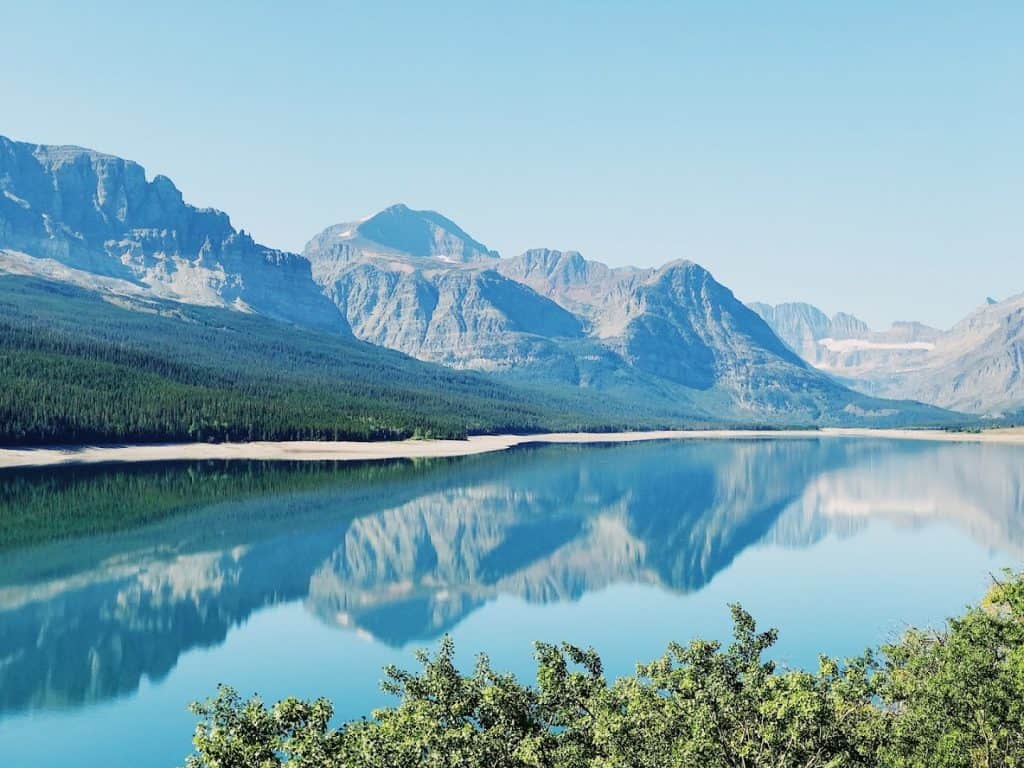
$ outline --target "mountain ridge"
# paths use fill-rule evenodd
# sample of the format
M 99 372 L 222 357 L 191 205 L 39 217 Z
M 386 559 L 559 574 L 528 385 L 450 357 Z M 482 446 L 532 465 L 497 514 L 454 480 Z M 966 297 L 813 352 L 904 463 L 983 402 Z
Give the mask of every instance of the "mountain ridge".
M 350 333 L 312 282 L 309 263 L 297 255 L 260 245 L 243 231 L 234 229 L 227 214 L 212 208 L 197 208 L 184 202 L 182 194 L 166 176 L 158 175 L 148 182 L 142 165 L 110 155 L 72 146 L 50 147 L 0 139 L 0 249 L 58 263 L 74 270 L 121 282 L 122 291 L 142 286 L 158 297 L 189 304 L 229 307 L 324 330 Z
M 999 301 L 990 298 L 948 330 L 940 330 L 915 321 L 897 321 L 886 331 L 873 331 L 865 324 L 844 336 L 833 333 L 832 321 L 814 306 L 797 302 L 772 306 L 753 302 L 750 306 L 761 315 L 787 343 L 809 363 L 867 393 L 882 397 L 908 398 L 966 412 L 997 416 L 1024 410 L 1024 293 Z M 808 317 L 828 320 L 827 324 L 804 321 Z
M 267 248 L 233 227 L 226 213 L 190 206 L 166 176 L 147 181 L 141 165 L 76 147 L 49 147 L 0 139 L 0 271 L 73 283 L 136 308 L 150 298 L 228 309 L 358 339 L 452 368 L 482 371 L 535 385 L 575 388 L 580 398 L 602 394 L 664 414 L 690 413 L 694 419 L 774 424 L 877 424 L 950 418 L 948 414 L 907 403 L 888 403 L 851 391 L 814 369 L 779 340 L 768 324 L 696 262 L 677 259 L 654 269 L 612 268 L 570 252 L 539 250 L 508 261 L 440 214 L 397 204 L 358 221 L 330 226 L 309 241 L 302 255 Z
M 442 364 L 545 379 L 634 398 L 689 402 L 694 411 L 706 417 L 727 412 L 781 424 L 787 419 L 835 423 L 886 418 L 901 412 L 899 404 L 851 403 L 842 386 L 816 372 L 774 335 L 769 326 L 696 262 L 680 258 L 654 268 L 613 267 L 585 259 L 579 252 L 533 249 L 516 258 L 480 263 L 447 263 L 407 253 L 350 247 L 351 226 L 334 224 L 312 239 L 304 253 L 313 265 L 314 277 L 345 315 L 357 337 Z M 558 309 L 578 318 L 578 326 L 516 328 L 508 315 L 486 294 L 500 285 L 517 292 L 536 317 L 558 316 Z

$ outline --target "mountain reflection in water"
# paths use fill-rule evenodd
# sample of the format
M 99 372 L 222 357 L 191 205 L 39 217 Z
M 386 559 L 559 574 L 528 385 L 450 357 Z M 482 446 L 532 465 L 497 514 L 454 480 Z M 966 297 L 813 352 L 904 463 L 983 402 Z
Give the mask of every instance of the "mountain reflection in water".
M 144 678 L 163 679 L 188 649 L 219 645 L 230 630 L 267 605 L 300 601 L 327 625 L 363 633 L 394 647 L 437 638 L 487 602 L 508 594 L 532 603 L 570 601 L 614 584 L 647 584 L 680 594 L 700 590 L 746 549 L 760 544 L 802 549 L 828 536 L 848 537 L 880 517 L 902 528 L 948 522 L 985 547 L 1019 560 L 1024 552 L 1024 461 L 1013 446 L 823 439 L 691 441 L 593 447 L 545 446 L 461 459 L 355 465 L 224 463 L 79 468 L 0 474 L 0 513 L 15 544 L 0 537 L 0 713 L 79 706 L 133 692 Z M 100 506 L 122 515 L 100 532 L 79 535 Z

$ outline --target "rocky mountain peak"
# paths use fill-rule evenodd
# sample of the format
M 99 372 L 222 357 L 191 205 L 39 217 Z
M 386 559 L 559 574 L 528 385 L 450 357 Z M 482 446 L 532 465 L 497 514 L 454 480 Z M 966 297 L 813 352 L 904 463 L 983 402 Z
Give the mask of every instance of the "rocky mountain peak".
M 653 283 L 664 280 L 693 279 L 700 280 L 710 276 L 709 272 L 697 263 L 687 259 L 676 259 L 666 263 L 654 270 L 652 279 Z
M 312 260 L 344 254 L 347 258 L 362 256 L 401 256 L 419 259 L 430 258 L 452 263 L 469 264 L 495 262 L 499 255 L 469 235 L 451 220 L 436 212 L 428 210 L 414 210 L 403 204 L 395 204 L 373 215 L 358 221 L 335 225 L 325 230 L 307 244 L 305 254 Z
M 851 314 L 843 312 L 837 312 L 830 318 L 830 334 L 835 338 L 860 338 L 872 332 L 866 322 Z
M 588 262 L 578 251 L 562 251 L 545 248 L 536 248 L 528 250 L 515 260 L 516 264 L 507 271 L 516 273 L 517 279 L 526 282 L 537 280 L 553 283 L 564 289 L 586 283 L 590 278 L 592 262 Z

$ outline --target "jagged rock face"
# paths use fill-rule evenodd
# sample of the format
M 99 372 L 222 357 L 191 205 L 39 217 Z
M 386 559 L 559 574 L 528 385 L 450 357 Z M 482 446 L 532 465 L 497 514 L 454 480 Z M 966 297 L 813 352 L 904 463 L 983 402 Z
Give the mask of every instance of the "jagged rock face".
M 815 308 L 805 304 L 751 305 L 793 349 L 814 366 L 846 379 L 865 392 L 882 397 L 907 398 L 962 411 L 985 414 L 1005 413 L 1024 409 L 1024 294 L 999 302 L 989 301 L 947 332 L 915 322 L 896 322 L 887 332 L 874 332 L 862 322 L 842 323 L 850 315 L 836 315 L 831 320 Z M 802 317 L 824 318 L 827 323 L 801 323 Z
M 896 323 L 889 332 L 876 333 L 861 319 L 846 313 L 837 313 L 830 317 L 813 305 L 802 303 L 785 303 L 774 306 L 754 302 L 749 306 L 761 316 L 786 343 L 804 359 L 819 368 L 840 375 L 855 376 L 878 367 L 888 370 L 909 369 L 919 364 L 940 332 L 917 323 Z
M 501 261 L 497 268 L 502 274 L 527 285 L 580 316 L 587 319 L 596 335 L 602 336 L 601 317 L 609 307 L 621 305 L 638 281 L 650 275 L 653 271 L 630 268 L 612 269 L 601 263 L 587 260 L 578 252 L 543 249 L 531 249 L 516 258 Z
M 745 372 L 754 373 L 752 369 L 767 366 L 777 369 L 793 368 L 795 373 L 805 371 L 805 363 L 782 344 L 763 321 L 734 297 L 731 291 L 716 282 L 706 270 L 691 262 L 676 262 L 659 269 L 633 290 L 632 300 L 619 308 L 623 332 L 610 343 L 620 344 L 625 358 L 638 368 L 693 388 L 707 389 L 722 381 L 742 381 Z
M 621 367 L 694 389 L 708 390 L 725 377 L 736 379 L 740 369 L 775 362 L 805 368 L 805 364 L 776 338 L 767 325 L 696 264 L 681 261 L 659 269 L 615 269 L 584 259 L 578 252 L 530 251 L 518 259 L 496 262 L 496 270 L 442 262 L 430 255 L 404 254 L 366 243 L 366 231 L 343 224 L 321 233 L 305 250 L 315 277 L 346 316 L 357 337 L 428 360 L 489 370 L 521 370 L 528 367 L 543 368 L 545 376 L 578 383 L 587 378 L 586 365 L 564 343 L 590 334 Z M 742 365 L 737 361 L 746 355 L 751 358 Z
M 313 277 L 346 318 L 356 336 L 368 342 L 399 350 L 418 358 L 461 368 L 496 371 L 541 367 L 557 378 L 570 381 L 576 377 L 572 356 L 560 347 L 559 341 L 582 337 L 582 322 L 571 313 L 522 284 L 509 279 L 484 265 L 495 260 L 487 250 L 463 233 L 456 248 L 451 245 L 452 234 L 440 238 L 444 248 L 425 249 L 404 253 L 394 249 L 400 238 L 394 233 L 385 232 L 386 245 L 368 240 L 369 235 L 384 230 L 396 217 L 428 222 L 448 221 L 434 213 L 413 212 L 403 206 L 396 206 L 354 227 L 347 224 L 329 228 L 309 242 L 303 253 L 311 261 Z M 409 237 L 410 247 L 419 247 Z M 384 223 L 373 223 L 383 217 Z
M 574 316 L 522 286 L 491 271 L 458 269 L 407 272 L 372 263 L 360 263 L 343 272 L 326 290 L 342 310 L 360 339 L 402 351 L 419 358 L 458 367 L 486 370 L 509 370 L 535 365 L 571 367 L 571 360 L 555 340 L 580 337 L 582 325 Z
M 76 147 L 38 146 L 0 138 L 0 269 L 60 277 L 83 285 L 134 296 L 141 286 L 156 296 L 186 303 L 231 307 L 313 327 L 348 332 L 345 323 L 312 282 L 308 263 L 298 255 L 259 246 L 246 233 L 234 230 L 227 215 L 213 209 L 198 209 L 184 203 L 180 191 L 164 175 L 147 182 L 144 169 L 134 162 Z
M 586 319 L 588 334 L 635 371 L 728 401 L 734 413 L 756 414 L 760 418 L 806 418 L 814 421 L 849 406 L 839 385 L 814 371 L 777 337 L 765 321 L 714 279 L 708 271 L 691 261 L 675 261 L 657 269 L 613 268 L 587 260 L 577 253 L 536 249 L 498 265 L 503 273 L 522 281 Z M 848 415 L 882 415 L 876 404 L 844 411 Z
M 795 351 L 806 359 L 811 360 L 819 353 L 819 340 L 827 338 L 843 339 L 848 338 L 857 338 L 870 332 L 866 324 L 851 315 L 838 314 L 831 318 L 815 306 L 804 303 L 789 303 L 772 306 L 753 302 L 750 307 L 769 323 L 776 333 Z
M 934 348 L 935 340 L 942 332 L 918 323 L 903 322 L 894 324 L 888 332 L 875 332 L 865 323 L 851 314 L 837 313 L 830 318 L 817 307 L 803 303 L 787 303 L 774 306 L 752 302 L 750 307 L 764 318 L 778 335 L 805 360 L 820 369 L 834 375 L 860 382 L 874 377 L 912 370 L 921 366 Z M 875 391 L 870 387 L 865 387 L 865 391 Z
M 620 351 L 633 364 L 689 386 L 704 386 L 707 379 L 728 366 L 730 358 L 751 351 L 762 361 L 774 357 L 803 368 L 805 363 L 785 347 L 761 319 L 735 298 L 729 290 L 715 281 L 708 271 L 691 261 L 674 261 L 660 268 L 640 269 L 629 267 L 612 269 L 598 262 L 588 261 L 577 252 L 564 252 L 536 249 L 499 265 L 502 273 L 526 283 L 540 293 L 587 318 L 590 333 Z

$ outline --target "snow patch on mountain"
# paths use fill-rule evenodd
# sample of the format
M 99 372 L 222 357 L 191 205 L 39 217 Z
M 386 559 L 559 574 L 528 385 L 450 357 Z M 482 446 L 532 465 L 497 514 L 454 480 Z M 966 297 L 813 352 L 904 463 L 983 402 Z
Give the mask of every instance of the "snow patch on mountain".
M 827 337 L 816 342 L 831 352 L 837 352 L 842 353 L 847 352 L 869 350 L 917 350 L 930 351 L 935 349 L 935 344 L 931 342 L 877 342 L 866 339 L 835 339 Z

